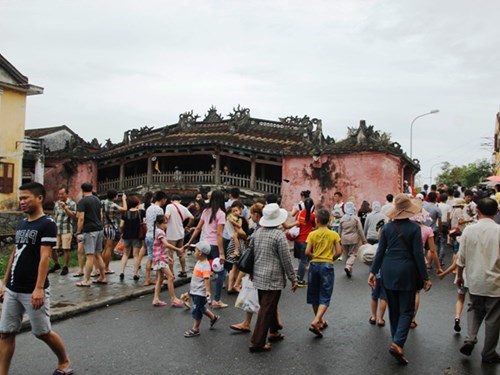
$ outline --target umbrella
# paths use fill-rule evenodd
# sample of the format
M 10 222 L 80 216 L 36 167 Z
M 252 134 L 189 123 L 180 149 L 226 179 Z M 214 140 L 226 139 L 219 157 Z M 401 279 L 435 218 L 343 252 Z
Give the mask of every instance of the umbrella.
M 500 183 L 500 176 L 490 176 L 486 178 L 487 180 Z

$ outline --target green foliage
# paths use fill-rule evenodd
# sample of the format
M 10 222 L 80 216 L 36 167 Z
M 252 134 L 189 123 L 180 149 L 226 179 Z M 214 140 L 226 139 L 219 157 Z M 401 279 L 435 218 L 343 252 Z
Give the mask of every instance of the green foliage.
M 492 174 L 493 170 L 491 163 L 486 159 L 482 159 L 470 164 L 461 166 L 453 166 L 447 162 L 443 163 L 441 172 L 436 179 L 437 183 L 444 183 L 451 186 L 457 182 L 460 182 L 463 187 L 471 187 L 475 186 Z

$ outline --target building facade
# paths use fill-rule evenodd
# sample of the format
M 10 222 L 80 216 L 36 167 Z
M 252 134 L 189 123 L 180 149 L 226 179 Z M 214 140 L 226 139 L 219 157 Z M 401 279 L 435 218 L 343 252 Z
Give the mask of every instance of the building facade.
M 43 94 L 43 88 L 36 86 L 30 84 L 28 78 L 20 73 L 7 59 L 0 55 L 0 127 L 1 131 L 0 144 L 0 210 L 5 210 L 16 209 L 18 206 L 18 190 L 22 180 L 22 170 L 24 151 L 33 149 L 35 152 L 39 145 L 37 141 L 32 142 L 24 139 L 27 96 Z

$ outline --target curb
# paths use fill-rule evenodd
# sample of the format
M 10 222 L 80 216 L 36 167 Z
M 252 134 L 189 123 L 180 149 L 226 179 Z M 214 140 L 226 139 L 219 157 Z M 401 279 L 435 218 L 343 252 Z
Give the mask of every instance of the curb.
M 84 302 L 81 304 L 64 308 L 51 314 L 51 323 L 64 320 L 82 314 L 129 300 L 137 298 L 154 293 L 154 286 L 138 290 L 133 290 L 130 292 L 90 302 Z M 191 277 L 179 279 L 174 281 L 174 288 L 190 283 Z M 23 332 L 31 329 L 31 325 L 29 320 L 25 319 L 22 323 L 20 332 Z M 169 289 L 165 286 L 162 286 L 162 290 Z

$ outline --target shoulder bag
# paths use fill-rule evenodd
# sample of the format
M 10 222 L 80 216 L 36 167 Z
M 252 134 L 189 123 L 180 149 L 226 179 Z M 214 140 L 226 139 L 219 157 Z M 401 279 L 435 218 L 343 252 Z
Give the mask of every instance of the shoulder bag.
M 240 257 L 237 263 L 238 269 L 243 272 L 248 274 L 252 274 L 254 269 L 254 260 L 255 262 L 254 248 L 253 241 L 251 241 L 251 243 L 249 247 Z

